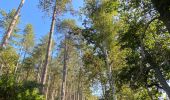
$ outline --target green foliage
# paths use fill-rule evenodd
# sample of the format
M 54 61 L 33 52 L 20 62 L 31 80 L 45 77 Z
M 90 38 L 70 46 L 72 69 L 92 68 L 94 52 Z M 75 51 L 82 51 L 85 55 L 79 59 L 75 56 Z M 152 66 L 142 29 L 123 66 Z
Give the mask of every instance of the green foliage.
M 166 84 L 168 80 L 170 80 L 170 42 L 169 13 L 169 0 L 99 0 L 84 0 L 84 6 L 82 9 L 84 20 L 82 29 L 76 25 L 76 21 L 71 19 L 62 19 L 62 21 L 57 20 L 56 31 L 65 35 L 65 40 L 52 40 L 52 52 L 58 56 L 52 55 L 50 58 L 51 60 L 48 65 L 47 81 L 46 82 L 47 96 L 48 100 L 54 99 L 60 99 L 61 92 L 62 72 L 63 62 L 66 61 L 67 70 L 66 89 L 66 97 L 81 97 L 90 100 L 96 100 L 99 98 L 92 95 L 93 93 L 92 88 L 100 84 L 102 89 L 102 96 L 104 100 L 113 100 L 114 97 L 120 100 L 155 100 L 163 94 L 160 91 L 164 90 L 170 97 L 170 87 Z M 42 70 L 45 60 L 49 36 L 47 35 L 42 38 L 35 47 L 34 30 L 31 24 L 26 25 L 23 31 L 23 36 L 21 41 L 21 35 L 16 34 L 19 32 L 17 25 L 21 22 L 19 18 L 13 32 L 14 33 L 10 41 L 10 45 L 5 48 L 0 48 L 0 99 L 5 100 L 45 100 L 44 96 L 40 94 L 39 90 L 42 86 L 38 84 L 42 75 Z M 51 16 L 55 6 L 57 9 L 57 18 L 63 18 L 59 14 L 63 15 L 67 11 L 73 11 L 71 0 L 39 0 L 39 4 L 38 6 L 41 10 Z M 0 28 L 4 34 L 6 30 L 7 30 L 16 11 L 17 10 L 12 10 L 8 13 L 3 10 L 0 10 Z M 60 48 L 56 50 L 55 45 L 61 41 Z M 63 51 L 64 43 L 67 43 L 67 50 Z M 20 50 L 16 49 L 15 48 L 20 47 Z M 63 57 L 66 53 L 67 57 Z M 19 40 L 22 43 L 18 43 Z
M 52 14 L 50 13 L 53 12 L 53 8 L 56 3 L 57 9 L 57 13 L 60 14 L 64 12 L 65 11 L 73 10 L 72 6 L 71 5 L 71 0 L 61 0 L 63 1 L 57 0 L 39 0 L 39 5 L 38 6 L 41 10 L 42 8 L 42 11 L 48 14 Z
M 67 19 L 63 20 L 60 24 L 59 22 L 58 28 L 59 32 L 68 33 L 69 31 L 69 33 L 73 32 L 76 27 L 77 27 L 75 21 L 76 20 L 70 19 Z
M 7 73 L 5 74 L 9 73 L 13 73 L 15 67 L 18 61 L 19 57 L 19 56 L 14 48 L 10 47 L 5 48 L 7 49 L 2 49 L 0 52 L 0 62 L 1 66 L 4 70 L 3 69 L 2 73 Z
M 159 91 L 156 89 L 160 89 L 162 87 L 159 87 L 161 82 L 157 79 L 156 74 L 154 70 L 155 67 L 160 69 L 164 76 L 162 78 L 166 77 L 165 78 L 165 80 L 169 80 L 169 77 L 167 77 L 169 72 L 164 70 L 165 66 L 169 66 L 169 64 L 163 62 L 167 62 L 167 59 L 169 59 L 169 48 L 165 48 L 170 45 L 169 44 L 169 35 L 162 22 L 154 16 L 158 15 L 156 12 L 153 16 L 152 14 L 147 15 L 149 10 L 151 6 L 148 5 L 152 2 L 147 0 L 141 1 L 135 3 L 136 0 L 133 0 L 127 4 L 129 8 L 125 8 L 126 12 L 122 12 L 121 18 L 123 26 L 121 30 L 120 31 L 119 38 L 120 44 L 122 49 L 124 49 L 128 50 L 128 54 L 126 56 L 127 65 L 120 69 L 120 73 L 118 75 L 117 80 L 118 78 L 117 83 L 118 85 L 129 84 L 131 89 L 138 90 L 142 88 L 143 91 L 145 91 L 145 88 L 149 89 L 153 97 L 158 98 L 160 95 Z M 139 98 L 143 100 L 147 99 L 146 98 L 142 98 L 144 94 L 139 94 Z M 150 16 L 151 19 L 149 19 L 145 16 Z M 153 63 L 155 64 L 153 67 Z
M 37 63 L 38 62 L 42 62 L 40 61 L 45 59 L 45 54 L 47 49 L 46 49 L 48 41 L 49 34 L 48 36 L 48 34 L 46 35 L 40 39 L 40 43 L 35 46 L 32 52 L 32 58 L 35 60 L 33 61 Z M 52 48 L 54 51 L 54 47 L 55 45 L 54 40 L 52 40 L 53 42 L 52 41 L 53 45 L 52 43 Z
M 42 95 L 40 95 L 40 94 L 37 87 L 40 85 L 38 84 L 37 83 L 32 81 L 32 82 L 27 81 L 23 83 L 17 83 L 15 79 L 16 79 L 15 76 L 11 75 L 13 74 L 7 74 L 9 75 L 4 75 L 0 76 L 0 92 L 1 90 L 0 98 L 3 100 L 44 100 Z
M 8 13 L 1 9 L 0 8 L 0 13 L 1 17 L 0 22 L 0 27 L 3 28 L 4 31 L 8 29 L 8 27 L 10 24 L 16 11 L 17 10 L 13 9 Z M 18 30 L 19 29 L 15 28 L 14 32 L 17 32 Z M 17 25 L 19 23 L 20 19 L 18 19 L 17 21 Z
M 121 90 L 117 92 L 117 96 L 118 100 L 152 100 L 148 94 L 147 90 L 143 88 L 142 88 L 135 90 L 135 91 L 125 85 L 121 87 L 123 88 L 119 89 Z
M 22 44 L 24 48 L 25 51 L 30 52 L 31 50 L 34 46 L 34 33 L 33 26 L 31 24 L 27 24 L 24 30 L 24 34 Z
M 4 35 L 9 26 L 10 25 L 14 15 L 16 11 L 17 10 L 13 9 L 8 13 L 1 9 L 0 10 L 0 29 L 2 29 L 2 33 L 4 33 L 0 35 L 0 36 L 4 37 Z M 18 44 L 18 39 L 21 38 L 21 35 L 18 34 L 19 30 L 18 26 L 17 26 L 20 22 L 20 16 L 17 20 L 16 24 L 13 31 L 12 36 L 10 39 L 10 43 L 15 45 Z

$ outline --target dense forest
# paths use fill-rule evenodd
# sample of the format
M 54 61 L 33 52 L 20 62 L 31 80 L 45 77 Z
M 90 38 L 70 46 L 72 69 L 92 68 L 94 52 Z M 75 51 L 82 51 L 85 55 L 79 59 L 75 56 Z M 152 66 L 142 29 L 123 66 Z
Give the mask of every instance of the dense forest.
M 35 34 L 34 27 L 30 22 L 22 28 L 18 26 L 22 23 L 21 17 L 24 15 L 21 13 L 22 9 L 31 0 L 20 0 L 19 6 L 8 11 L 0 8 L 0 73 L 0 100 L 169 100 L 170 96 L 170 0 L 82 0 L 83 5 L 78 11 L 74 9 L 74 5 L 73 0 L 38 0 L 37 8 L 38 8 L 40 12 L 50 18 L 50 28 L 47 34 L 41 37 L 37 40 L 35 39 L 36 35 L 41 33 Z M 69 13 L 72 18 L 64 18 L 63 16 Z M 80 18 L 77 20 L 74 18 Z

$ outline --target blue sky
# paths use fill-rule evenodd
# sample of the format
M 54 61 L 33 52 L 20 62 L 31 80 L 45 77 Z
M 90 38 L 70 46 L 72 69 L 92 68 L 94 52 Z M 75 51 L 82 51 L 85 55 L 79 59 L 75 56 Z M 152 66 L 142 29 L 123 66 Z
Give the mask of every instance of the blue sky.
M 37 7 L 38 3 L 39 0 L 26 0 L 24 5 L 22 9 L 20 15 L 21 13 L 21 24 L 20 22 L 19 27 L 22 31 L 23 30 L 25 25 L 29 23 L 33 25 L 34 27 L 35 34 L 36 38 L 36 40 L 40 38 L 49 32 L 50 28 L 51 18 L 47 16 L 45 16 L 45 14 Z M 2 9 L 8 12 L 12 10 L 13 9 L 17 9 L 18 6 L 20 2 L 20 0 L 0 0 L 0 9 Z M 73 5 L 76 10 L 80 10 L 79 9 L 83 4 L 83 0 L 73 0 Z M 67 15 L 62 17 L 65 18 L 72 18 L 77 20 L 79 18 L 74 16 L 74 17 L 69 14 L 65 14 Z M 80 22 L 77 23 L 80 24 Z
M 21 17 L 21 20 L 19 26 L 19 27 L 22 31 L 27 23 L 28 25 L 28 23 L 33 25 L 36 39 L 37 41 L 43 36 L 48 33 L 50 29 L 51 17 L 45 16 L 45 13 L 41 12 L 41 10 L 37 7 L 38 3 L 39 0 L 26 0 L 24 5 L 20 13 Z M 20 0 L 0 0 L 0 9 L 2 9 L 6 11 L 7 12 L 11 11 L 13 9 L 17 9 L 18 6 L 20 2 Z M 83 0 L 72 0 L 73 2 L 73 7 L 76 9 L 74 10 L 79 10 L 79 8 L 83 6 Z M 69 14 L 64 14 L 66 15 L 62 17 L 65 18 L 71 18 L 76 20 L 78 25 L 81 25 L 81 20 L 80 22 L 79 17 L 73 16 Z M 95 88 L 92 88 L 93 92 L 93 94 L 98 95 L 100 95 L 101 91 L 101 89 L 100 88 L 97 92 Z M 95 93 L 94 91 L 95 89 Z

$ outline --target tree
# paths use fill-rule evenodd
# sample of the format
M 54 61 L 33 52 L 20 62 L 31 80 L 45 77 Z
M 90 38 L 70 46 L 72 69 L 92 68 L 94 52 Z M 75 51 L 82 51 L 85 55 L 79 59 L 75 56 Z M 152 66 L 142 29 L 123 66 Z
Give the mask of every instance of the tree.
M 51 49 L 52 43 L 52 38 L 54 31 L 55 24 L 56 20 L 57 9 L 57 5 L 55 4 L 52 18 L 51 26 L 49 36 L 48 44 L 46 54 L 45 61 L 44 65 L 41 79 L 41 82 L 44 86 L 46 83 L 46 78 L 47 80 L 46 76 L 47 78 L 48 66 L 50 58 Z M 42 92 L 43 93 L 45 93 L 45 89 L 43 87 Z
M 68 46 L 69 40 L 68 40 L 70 37 L 69 33 L 70 34 L 72 32 L 76 25 L 75 24 L 74 20 L 64 20 L 64 22 L 63 20 L 59 26 L 60 29 L 58 30 L 63 33 L 64 33 L 64 39 L 65 37 L 63 45 L 64 49 L 64 53 L 63 66 L 63 77 L 62 81 L 61 96 L 61 100 L 65 100 L 66 98 L 66 88 L 67 74 L 67 69 L 68 65 L 67 67 L 67 62 L 69 54 L 68 53 L 70 48 Z
M 1 47 L 3 47 L 7 45 L 7 42 L 11 35 L 17 22 L 17 20 L 19 16 L 20 11 L 25 1 L 26 0 L 21 0 L 20 4 L 16 12 L 15 11 L 15 15 L 14 15 L 12 20 L 8 28 L 5 33 L 5 35 L 2 42 Z
M 49 4 L 55 4 L 51 6 L 55 7 L 53 9 L 53 13 L 51 25 L 50 30 L 48 44 L 46 54 L 45 60 L 44 64 L 43 71 L 41 79 L 41 82 L 44 86 L 46 83 L 46 78 L 47 80 L 46 76 L 47 78 L 48 66 L 49 62 L 51 53 L 52 39 L 52 38 L 54 31 L 56 19 L 57 13 L 58 11 L 58 13 L 66 9 L 65 5 L 70 2 L 70 0 L 66 0 L 62 2 L 61 1 L 59 2 L 56 0 L 55 1 L 51 0 L 52 1 L 40 1 L 40 5 L 42 6 L 43 10 L 47 11 L 48 8 L 49 10 L 51 5 Z M 44 87 L 42 90 L 42 93 L 45 93 Z M 59 8 L 58 6 L 59 4 Z
M 33 26 L 31 24 L 27 24 L 25 27 L 24 31 L 22 32 L 24 32 L 23 36 L 23 40 L 22 38 L 20 45 L 21 47 L 19 53 L 20 51 L 20 56 L 22 56 L 22 52 L 23 54 L 22 63 L 24 63 L 25 59 L 27 54 L 31 54 L 32 52 L 32 50 L 34 46 L 34 33 Z M 15 70 L 15 73 L 18 69 L 18 63 Z M 20 71 L 22 67 L 23 67 L 21 64 Z M 24 54 L 23 52 L 24 51 Z
M 23 47 L 25 51 L 25 52 L 30 53 L 31 52 L 33 48 L 35 43 L 34 42 L 34 33 L 33 26 L 31 24 L 27 24 L 25 27 L 24 31 L 24 35 L 22 43 Z
M 37 82 L 40 82 L 41 81 L 40 77 L 42 73 L 41 73 L 43 68 L 43 64 L 45 60 L 46 54 L 46 48 L 48 44 L 49 34 L 45 35 L 41 40 L 40 38 L 40 43 L 39 43 L 35 46 L 31 55 L 32 57 L 33 60 L 34 58 L 34 63 L 36 67 L 37 72 L 36 76 L 37 74 L 36 78 Z M 52 50 L 54 50 L 54 40 L 51 41 L 53 41 L 52 44 Z
M 5 35 L 6 30 L 7 30 L 9 26 L 11 21 L 12 21 L 14 14 L 15 16 L 16 11 L 17 10 L 13 9 L 9 12 L 8 13 L 3 10 L 0 10 L 1 15 L 0 24 L 0 28 L 3 30 L 1 31 L 5 34 L 1 34 L 2 37 L 6 36 Z M 19 30 L 18 25 L 20 22 L 20 17 L 18 17 L 16 24 L 13 30 L 13 32 L 11 36 L 9 41 L 11 45 L 12 44 L 17 45 L 18 43 L 17 39 L 18 40 L 19 40 L 21 36 L 18 34 Z
M 138 87 L 152 88 L 153 92 L 155 90 L 154 86 L 159 89 L 163 89 L 169 96 L 169 87 L 166 81 L 170 78 L 163 76 L 170 72 L 164 70 L 165 66 L 168 66 L 168 64 L 165 64 L 164 67 L 160 64 L 167 61 L 165 60 L 169 57 L 167 55 L 164 59 L 163 55 L 169 52 L 167 48 L 163 50 L 162 44 L 167 46 L 166 43 L 169 37 L 167 33 L 168 33 L 164 26 L 157 17 L 158 16 L 157 12 L 153 17 L 152 13 L 141 13 L 147 11 L 148 8 L 144 9 L 141 9 L 141 4 L 139 8 L 133 8 L 136 10 L 132 11 L 130 9 L 126 9 L 126 12 L 122 12 L 122 18 L 125 22 L 124 26 L 120 34 L 120 42 L 122 46 L 121 47 L 130 50 L 127 52 L 129 52 L 126 59 L 127 61 L 128 66 L 121 70 L 122 71 L 120 79 L 124 78 L 125 80 L 131 84 L 132 88 L 140 88 Z M 147 3 L 146 1 L 141 3 L 143 4 Z M 136 7 L 134 4 L 131 8 Z M 148 15 L 150 18 L 152 19 L 148 19 Z M 161 36 L 164 34 L 164 37 Z M 135 76 L 137 77 L 132 77 Z
M 84 33 L 83 35 L 87 41 L 87 42 L 89 45 L 93 45 L 92 47 L 94 46 L 94 55 L 98 54 L 99 58 L 100 56 L 101 58 L 105 64 L 103 67 L 106 67 L 106 72 L 109 84 L 109 87 L 112 93 L 110 93 L 110 99 L 116 97 L 114 96 L 115 92 L 113 74 L 112 75 L 113 71 L 114 63 L 116 65 L 114 56 L 117 57 L 115 56 L 117 55 L 113 55 L 115 51 L 114 50 L 118 51 L 119 53 L 119 46 L 116 46 L 116 29 L 117 28 L 116 25 L 114 27 L 113 20 L 114 22 L 113 17 L 117 13 L 116 9 L 117 11 L 118 2 L 116 1 L 108 1 L 110 0 L 98 1 L 94 0 L 92 1 L 87 1 L 85 8 L 85 13 L 88 19 L 86 20 L 88 21 L 83 24 L 87 25 L 84 30 L 83 33 Z M 122 57 L 118 58 L 121 59 L 121 58 Z M 111 55 L 112 53 L 112 57 Z M 89 23 L 91 24 L 88 24 Z
M 170 12 L 169 8 L 170 4 L 169 0 L 158 1 L 156 0 L 130 0 L 130 2 L 122 1 L 124 2 L 128 3 L 127 4 L 123 6 L 128 6 L 130 7 L 125 7 L 125 9 L 124 10 L 128 8 L 134 8 L 132 9 L 137 8 L 141 8 L 145 14 L 141 15 L 144 16 L 147 14 L 150 14 L 150 17 L 154 17 L 155 15 L 157 16 L 158 14 L 158 19 L 162 21 L 166 27 L 169 33 L 170 33 L 170 25 L 169 23 L 170 19 L 169 14 L 170 16 Z
M 161 19 L 168 30 L 170 34 L 170 22 L 169 24 L 170 20 L 170 16 L 169 18 L 170 14 L 170 9 L 169 11 L 170 7 L 169 9 L 170 3 L 170 1 L 168 0 L 161 1 L 151 0 L 151 1 L 153 4 L 155 9 L 159 12 L 160 16 L 160 21 Z

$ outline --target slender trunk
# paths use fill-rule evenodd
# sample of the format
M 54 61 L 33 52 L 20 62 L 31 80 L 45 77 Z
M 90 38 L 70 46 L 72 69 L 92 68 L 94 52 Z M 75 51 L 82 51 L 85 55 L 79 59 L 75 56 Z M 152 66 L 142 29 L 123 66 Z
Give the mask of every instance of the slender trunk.
M 46 100 L 48 100 L 49 89 L 50 83 L 50 74 L 49 76 L 47 85 L 46 92 L 46 96 L 45 94 Z
M 154 61 L 154 60 L 150 54 L 146 52 L 142 39 L 144 38 L 143 36 L 140 40 L 141 44 L 141 50 L 142 60 L 141 58 L 142 62 L 142 64 L 144 59 L 148 60 L 150 64 L 152 67 L 151 67 L 155 72 L 155 77 L 157 78 L 161 85 L 163 89 L 167 94 L 170 99 L 170 87 L 167 82 L 162 73 L 160 69 Z
M 52 79 L 52 77 L 55 77 L 55 75 L 54 76 L 52 76 L 52 74 L 51 74 L 51 68 L 48 75 L 48 80 L 47 81 L 49 82 L 47 83 L 46 94 L 45 96 L 46 96 L 46 100 L 49 100 L 50 99 L 49 97 L 50 97 L 50 93 L 52 93 L 49 90 L 51 90 L 52 84 L 54 84 L 54 81 L 55 79 L 54 78 Z M 51 55 L 51 60 L 53 60 Z M 53 54 L 53 52 L 52 53 Z M 51 83 L 53 83 L 51 84 Z
M 66 84 L 67 70 L 67 50 L 68 52 L 67 47 L 66 35 L 65 34 L 64 48 L 64 59 L 63 72 L 62 86 L 61 93 L 61 100 L 65 100 L 65 95 L 66 97 L 65 93 L 66 89 Z
M 30 73 L 30 71 L 32 70 L 28 69 L 26 75 L 25 80 L 28 80 Z
M 2 42 L 1 47 L 2 47 L 6 46 L 7 43 L 9 38 L 10 38 L 11 35 L 15 27 L 17 20 L 19 16 L 19 14 L 21 10 L 22 6 L 23 7 L 25 0 L 21 0 L 20 4 L 11 22 L 6 32 L 5 31 L 5 35 Z
M 162 73 L 160 69 L 154 61 L 155 60 L 151 57 L 152 56 L 148 54 L 147 56 L 150 61 L 151 68 L 155 71 L 155 76 L 158 80 L 164 91 L 165 91 L 169 98 L 170 98 L 170 87 L 167 82 Z
M 106 97 L 105 96 L 105 91 L 103 83 L 102 85 L 101 83 L 102 87 L 102 98 Z
M 48 44 L 46 53 L 45 62 L 43 68 L 41 80 L 41 84 L 44 85 L 46 84 L 46 79 L 48 70 L 48 66 L 50 59 L 51 53 L 52 43 L 52 39 L 54 31 L 56 19 L 57 11 L 57 5 L 56 7 L 57 3 L 56 5 L 57 1 L 57 0 L 56 1 L 56 2 L 54 6 L 53 16 L 52 19 L 50 31 L 49 36 Z M 41 93 L 45 94 L 45 90 L 44 87 L 42 87 L 41 92 Z
M 170 99 L 170 87 L 167 82 L 162 73 L 160 69 L 155 66 L 153 67 L 156 67 L 152 69 L 154 69 L 156 78 L 158 79 L 163 89 L 167 94 Z
M 60 95 L 61 91 L 61 87 L 59 87 L 57 93 L 57 97 L 58 99 L 56 100 L 60 100 L 61 96 L 60 98 L 61 94 Z
M 112 94 L 111 92 L 111 97 L 114 98 L 114 85 L 113 81 L 114 83 L 112 75 L 112 69 L 109 63 L 109 61 L 108 54 L 106 49 L 104 49 L 105 58 L 105 62 L 108 69 L 107 68 L 108 74 L 109 82 L 111 90 Z
M 54 100 L 55 98 L 55 89 L 53 89 L 51 96 L 51 100 Z
M 48 88 L 49 86 L 48 91 L 49 91 L 48 95 L 48 99 L 46 100 L 52 100 L 53 94 L 54 96 L 54 92 L 56 89 L 52 86 L 56 83 L 54 82 L 55 80 L 55 75 L 50 74 L 51 76 L 48 81 Z M 50 80 L 50 81 L 49 82 L 49 80 Z
M 73 96 L 73 100 L 76 100 L 75 93 L 76 93 L 75 90 L 75 86 L 74 84 Z
M 73 81 L 70 86 L 69 97 L 69 99 L 67 100 L 72 100 L 72 85 Z
M 14 72 L 14 76 L 17 72 L 18 68 L 20 60 L 21 59 L 18 59 Z M 22 46 L 19 51 L 20 51 L 19 56 L 20 57 L 22 54 Z
M 77 100 L 77 91 L 75 89 L 75 100 Z
M 79 100 L 80 96 L 80 74 L 79 72 L 78 81 L 78 85 L 77 89 L 78 87 L 77 96 L 77 100 Z M 80 70 L 81 72 L 81 67 Z
M 77 92 L 77 100 L 79 100 L 79 94 L 80 96 L 79 91 L 79 89 Z
M 21 76 L 22 72 L 21 74 L 22 70 L 22 66 L 23 67 L 26 56 L 26 52 L 24 52 L 23 58 L 21 66 L 19 70 L 19 75 L 17 75 L 17 78 L 16 76 L 18 83 L 20 80 Z
M 37 71 L 35 78 L 35 82 L 36 80 L 39 84 L 40 80 L 40 69 L 42 66 L 43 62 L 42 58 L 38 66 Z
M 3 70 L 2 72 L 3 68 L 3 64 L 0 64 L 0 77 L 3 73 Z
M 69 86 L 65 86 L 67 87 L 66 90 L 66 100 L 69 100 Z

